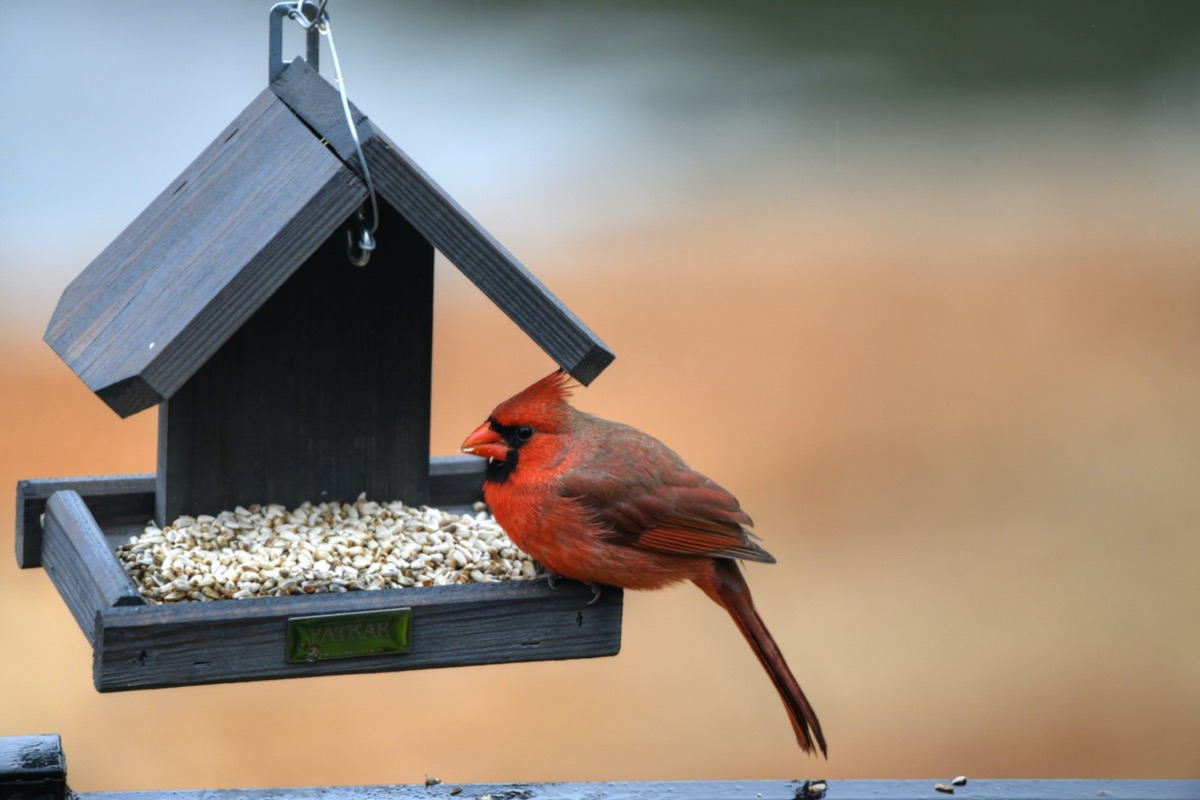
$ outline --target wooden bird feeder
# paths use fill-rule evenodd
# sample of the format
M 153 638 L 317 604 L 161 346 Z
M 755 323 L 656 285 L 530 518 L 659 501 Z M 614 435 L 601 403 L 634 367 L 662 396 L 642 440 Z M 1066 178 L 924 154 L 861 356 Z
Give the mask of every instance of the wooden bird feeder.
M 589 384 L 614 358 L 605 345 L 359 110 L 351 108 L 378 202 L 377 247 L 364 267 L 348 263 L 346 234 L 369 195 L 338 91 L 301 58 L 278 70 L 263 92 L 65 289 L 44 338 L 94 393 L 121 417 L 159 406 L 157 473 L 148 475 L 22 481 L 18 486 L 16 548 L 19 565 L 44 567 L 94 648 L 94 684 L 104 691 L 274 678 L 612 655 L 620 644 L 621 592 L 608 589 L 593 606 L 589 588 L 569 582 L 523 581 L 157 605 L 145 601 L 116 559 L 115 550 L 154 518 L 161 527 L 181 515 L 211 514 L 250 504 L 352 501 L 364 490 L 371 499 L 450 507 L 481 500 L 482 460 L 466 457 L 429 458 L 434 249 L 439 250 L 575 379 Z M 289 623 L 302 618 L 350 618 L 407 625 L 407 651 L 296 662 L 287 658 Z

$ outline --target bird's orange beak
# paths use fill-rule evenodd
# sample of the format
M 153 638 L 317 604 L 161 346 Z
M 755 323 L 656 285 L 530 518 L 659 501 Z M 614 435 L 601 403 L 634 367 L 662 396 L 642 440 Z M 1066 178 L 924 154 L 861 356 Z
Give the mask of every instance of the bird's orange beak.
M 485 422 L 466 438 L 461 447 L 462 452 L 492 460 L 504 461 L 507 457 L 508 447 L 504 440 L 491 426 L 490 422 Z

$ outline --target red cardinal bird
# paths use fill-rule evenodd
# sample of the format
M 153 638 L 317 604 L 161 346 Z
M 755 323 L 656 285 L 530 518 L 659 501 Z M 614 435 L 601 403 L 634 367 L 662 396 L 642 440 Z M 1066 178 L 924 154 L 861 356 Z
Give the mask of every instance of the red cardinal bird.
M 814 740 L 824 755 L 828 752 L 818 719 L 755 607 L 736 559 L 772 563 L 776 560 L 757 544 L 746 527 L 753 523 L 732 494 L 694 470 L 660 441 L 636 429 L 580 412 L 567 403 L 571 379 L 560 369 L 496 407 L 489 418 L 463 442 L 462 451 L 489 459 L 483 488 L 485 500 L 514 543 L 554 574 L 591 584 L 645 590 L 689 580 L 728 611 L 771 678 L 784 703 L 801 749 L 812 754 Z

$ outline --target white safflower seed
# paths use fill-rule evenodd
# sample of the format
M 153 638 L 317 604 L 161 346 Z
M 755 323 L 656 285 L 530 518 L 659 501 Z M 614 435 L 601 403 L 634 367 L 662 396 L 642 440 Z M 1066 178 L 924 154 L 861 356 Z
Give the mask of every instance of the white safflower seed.
M 532 579 L 539 571 L 530 557 L 518 550 L 482 504 L 476 503 L 470 512 L 460 515 L 434 508 L 369 501 L 361 494 L 355 503 L 305 503 L 293 510 L 276 504 L 235 508 L 217 515 L 183 516 L 161 530 L 152 525 L 115 551 L 119 561 L 147 601 L 162 603 L 399 588 Z

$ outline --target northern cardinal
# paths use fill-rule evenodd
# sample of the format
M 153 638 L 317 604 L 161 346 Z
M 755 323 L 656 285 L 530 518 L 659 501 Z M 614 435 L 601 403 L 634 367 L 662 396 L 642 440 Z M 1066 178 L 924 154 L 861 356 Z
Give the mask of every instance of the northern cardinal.
M 499 523 L 518 546 L 554 574 L 590 584 L 649 590 L 689 579 L 729 613 L 774 683 L 784 703 L 801 749 L 812 754 L 814 741 L 827 756 L 826 744 L 816 715 L 756 609 L 736 559 L 772 563 L 776 560 L 755 542 L 747 527 L 753 523 L 732 494 L 696 471 L 660 441 L 632 427 L 578 411 L 566 402 L 572 388 L 569 376 L 560 369 L 502 403 L 462 444 L 463 452 L 487 458 L 483 495 Z

